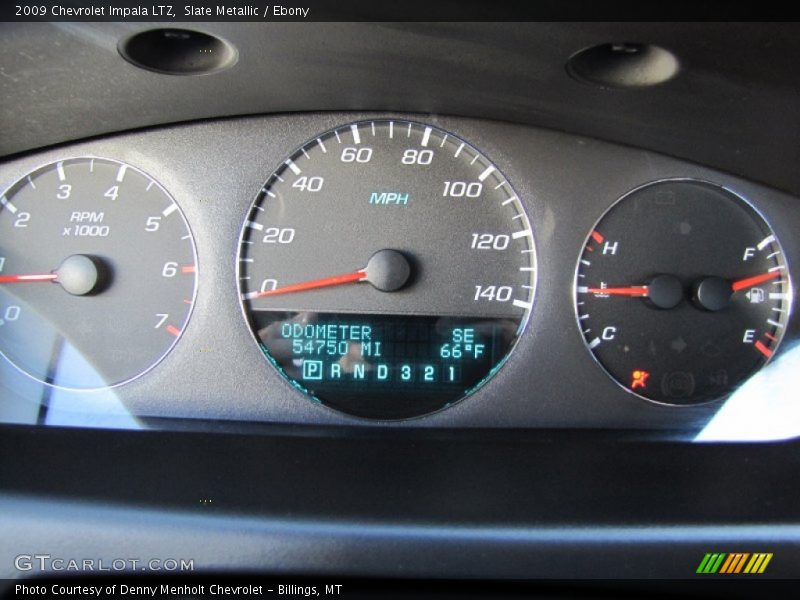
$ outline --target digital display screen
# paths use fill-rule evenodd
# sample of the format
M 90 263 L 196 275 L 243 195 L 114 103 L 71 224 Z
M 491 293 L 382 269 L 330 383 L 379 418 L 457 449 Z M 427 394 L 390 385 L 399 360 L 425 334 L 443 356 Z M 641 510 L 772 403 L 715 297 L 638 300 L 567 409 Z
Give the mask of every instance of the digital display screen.
M 519 325 L 512 319 L 439 317 L 433 316 L 379 315 L 303 312 L 284 313 L 264 311 L 254 316 L 256 330 L 265 354 L 289 380 L 303 391 L 327 405 L 362 417 L 398 419 L 439 409 L 467 395 L 500 365 L 516 339 Z

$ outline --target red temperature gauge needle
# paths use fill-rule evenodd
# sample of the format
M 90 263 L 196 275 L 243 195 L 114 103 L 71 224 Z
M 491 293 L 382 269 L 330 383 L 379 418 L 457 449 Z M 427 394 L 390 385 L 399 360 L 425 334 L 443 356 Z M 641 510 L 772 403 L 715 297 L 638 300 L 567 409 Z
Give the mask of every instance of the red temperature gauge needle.
M 770 280 L 781 276 L 781 272 L 777 270 L 738 280 L 732 283 L 732 288 L 733 292 L 737 292 Z
M 50 274 L 15 275 L 0 275 L 0 284 L 11 283 L 37 282 L 40 281 L 55 281 L 59 275 L 52 273 Z
M 601 294 L 616 295 L 638 297 L 647 297 L 649 293 L 648 286 L 634 286 L 630 287 L 620 287 L 598 288 L 588 288 L 588 292 L 594 294 Z
M 258 293 L 254 298 L 266 297 L 292 293 L 305 291 L 313 289 L 328 287 L 363 281 L 367 279 L 367 274 L 365 270 L 360 270 L 354 272 L 332 276 L 284 286 L 271 290 Z

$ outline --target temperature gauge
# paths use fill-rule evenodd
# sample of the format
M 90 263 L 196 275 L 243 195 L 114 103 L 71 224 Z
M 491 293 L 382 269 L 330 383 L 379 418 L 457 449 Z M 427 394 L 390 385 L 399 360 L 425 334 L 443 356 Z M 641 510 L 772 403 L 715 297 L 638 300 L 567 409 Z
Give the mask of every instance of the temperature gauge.
M 576 315 L 588 349 L 608 374 L 625 389 L 645 398 L 667 404 L 695 404 L 726 396 L 774 356 L 784 332 L 791 302 L 791 284 L 778 239 L 763 218 L 742 198 L 722 187 L 694 180 L 670 180 L 647 185 L 626 195 L 607 212 L 589 234 L 576 273 Z

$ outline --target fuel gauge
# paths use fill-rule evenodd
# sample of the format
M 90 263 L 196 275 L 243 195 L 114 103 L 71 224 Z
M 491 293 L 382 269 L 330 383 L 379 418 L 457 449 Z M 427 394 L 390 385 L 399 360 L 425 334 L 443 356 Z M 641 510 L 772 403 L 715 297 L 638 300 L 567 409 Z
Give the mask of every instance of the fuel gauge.
M 666 404 L 697 404 L 726 396 L 773 357 L 784 332 L 791 302 L 791 286 L 781 247 L 769 225 L 745 200 L 723 187 L 695 180 L 667 180 L 637 188 L 614 204 L 589 234 L 579 262 L 576 279 L 576 315 L 588 349 L 609 375 L 625 389 L 644 398 Z

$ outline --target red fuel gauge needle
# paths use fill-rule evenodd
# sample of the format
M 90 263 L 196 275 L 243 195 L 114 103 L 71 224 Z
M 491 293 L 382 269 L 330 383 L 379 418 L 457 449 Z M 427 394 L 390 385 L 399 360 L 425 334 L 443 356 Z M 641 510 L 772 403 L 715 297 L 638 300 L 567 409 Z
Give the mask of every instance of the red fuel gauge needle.
M 267 297 L 305 291 L 320 288 L 329 287 L 358 282 L 366 280 L 367 276 L 366 270 L 361 270 L 353 272 L 316 279 L 300 283 L 287 285 L 271 290 L 261 292 L 254 297 L 256 298 Z
M 781 272 L 777 270 L 738 280 L 732 283 L 732 288 L 733 292 L 737 292 L 759 284 L 781 276 Z
M 629 287 L 620 287 L 598 288 L 588 288 L 588 292 L 594 294 L 601 294 L 616 295 L 638 297 L 647 297 L 649 293 L 648 286 L 633 286 Z
M 39 281 L 55 281 L 58 277 L 58 275 L 54 273 L 42 274 L 18 275 L 0 275 L 0 284 L 13 283 L 38 282 Z

